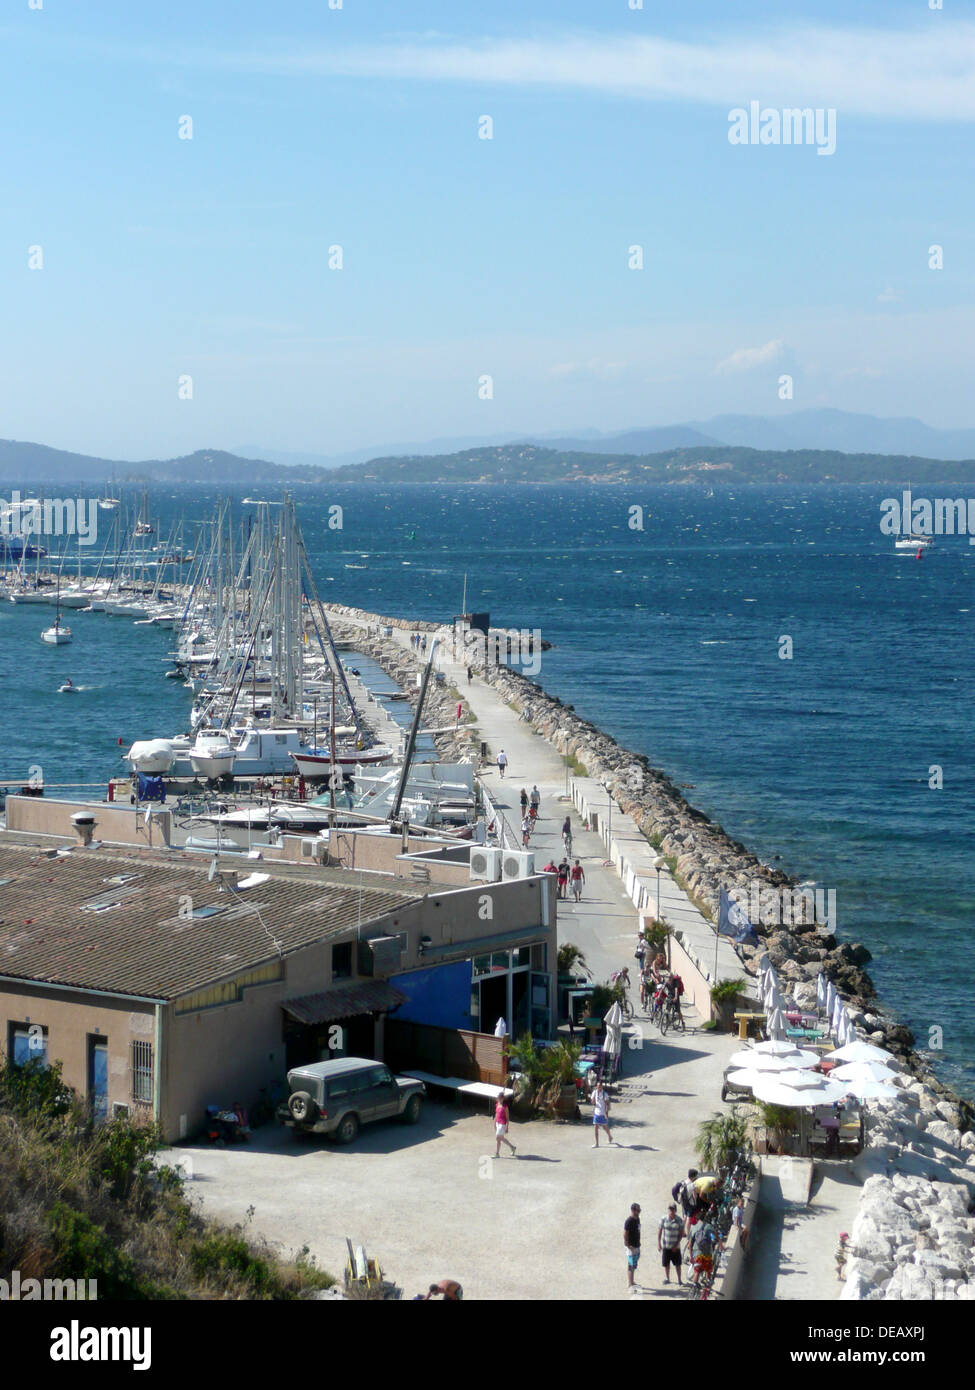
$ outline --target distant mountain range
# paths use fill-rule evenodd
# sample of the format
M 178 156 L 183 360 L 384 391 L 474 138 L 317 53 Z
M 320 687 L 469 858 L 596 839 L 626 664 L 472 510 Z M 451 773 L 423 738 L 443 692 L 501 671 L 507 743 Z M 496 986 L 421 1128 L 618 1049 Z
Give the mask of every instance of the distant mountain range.
M 365 462 L 381 457 L 447 455 L 478 448 L 524 442 L 573 452 L 649 454 L 675 449 L 718 444 L 764 450 L 810 449 L 956 460 L 975 459 L 975 429 L 937 429 L 911 417 L 890 418 L 824 408 L 793 411 L 772 417 L 730 414 L 670 426 L 638 428 L 606 433 L 595 430 L 543 434 L 521 433 L 391 443 L 342 453 L 290 453 L 259 446 L 238 446 L 234 452 L 287 466 L 332 467 Z
M 247 447 L 235 452 L 210 449 L 171 459 L 119 461 L 60 450 L 34 443 L 0 440 L 0 480 L 19 487 L 73 485 L 96 491 L 106 486 L 207 483 L 276 489 L 346 480 L 485 482 L 495 480 L 546 482 L 581 480 L 616 482 L 637 478 L 659 482 L 939 483 L 975 481 L 975 430 L 938 430 L 912 419 L 895 420 L 832 410 L 808 410 L 775 418 L 727 415 L 698 423 L 606 433 L 588 430 L 569 435 L 463 440 L 438 439 L 428 444 L 334 455 L 283 453 Z

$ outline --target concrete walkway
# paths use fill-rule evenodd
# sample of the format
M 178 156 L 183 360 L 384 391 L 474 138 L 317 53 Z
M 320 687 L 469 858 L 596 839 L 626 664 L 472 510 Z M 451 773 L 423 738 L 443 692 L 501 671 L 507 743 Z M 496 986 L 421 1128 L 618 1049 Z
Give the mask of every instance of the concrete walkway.
M 817 1159 L 808 1203 L 809 1179 L 802 1174 L 809 1165 L 799 1160 L 768 1157 L 763 1159 L 760 1203 L 740 1299 L 754 1301 L 831 1301 L 839 1298 L 844 1286 L 837 1278 L 834 1257 L 841 1232 L 849 1232 L 856 1216 L 862 1186 L 849 1163 Z

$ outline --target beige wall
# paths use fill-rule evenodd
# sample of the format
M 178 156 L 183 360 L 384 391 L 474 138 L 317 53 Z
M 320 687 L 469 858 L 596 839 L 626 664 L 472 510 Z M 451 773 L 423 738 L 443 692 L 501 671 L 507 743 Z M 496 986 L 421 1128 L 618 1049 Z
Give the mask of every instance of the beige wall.
M 83 803 L 55 800 L 44 797 L 8 796 L 6 803 L 7 830 L 66 837 L 77 844 L 78 838 L 70 817 L 80 811 L 88 811 L 94 814 L 96 821 L 94 836 L 95 840 L 150 846 L 150 829 L 144 821 L 146 807 L 138 808 L 101 802 Z M 151 823 L 151 845 L 155 847 L 170 843 L 171 812 L 155 805 Z
M 47 1028 L 48 1058 L 62 1061 L 64 1080 L 83 1098 L 87 1099 L 87 1039 L 89 1034 L 99 1034 L 108 1040 L 108 1107 L 110 1116 L 114 1102 L 129 1105 L 135 1111 L 132 1098 L 131 1045 L 134 1040 L 151 1042 L 155 1053 L 155 1007 L 151 1005 L 73 992 L 45 993 L 42 986 L 0 984 L 0 1045 L 6 1053 L 10 1024 L 29 1022 Z
M 258 1097 L 262 1088 L 282 1085 L 285 1075 L 282 1004 L 289 999 L 321 991 L 331 986 L 331 942 L 316 945 L 286 958 L 284 980 L 245 988 L 241 1001 L 179 1016 L 172 1005 L 166 1010 L 163 1085 L 163 1126 L 168 1138 L 179 1139 L 201 1126 L 207 1104 L 229 1105 L 238 1100 L 250 1107 Z

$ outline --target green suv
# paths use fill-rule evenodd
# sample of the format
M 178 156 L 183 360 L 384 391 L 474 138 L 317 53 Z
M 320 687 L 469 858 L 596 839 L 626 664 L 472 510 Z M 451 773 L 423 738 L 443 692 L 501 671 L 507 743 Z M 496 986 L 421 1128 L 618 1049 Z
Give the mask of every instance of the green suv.
M 378 1120 L 398 1117 L 411 1124 L 419 1120 L 425 1088 L 422 1082 L 411 1078 L 394 1076 L 384 1062 L 356 1057 L 344 1057 L 293 1068 L 287 1075 L 290 1096 L 277 1109 L 278 1119 L 287 1126 L 306 1133 L 333 1135 L 342 1143 L 354 1141 L 361 1125 Z

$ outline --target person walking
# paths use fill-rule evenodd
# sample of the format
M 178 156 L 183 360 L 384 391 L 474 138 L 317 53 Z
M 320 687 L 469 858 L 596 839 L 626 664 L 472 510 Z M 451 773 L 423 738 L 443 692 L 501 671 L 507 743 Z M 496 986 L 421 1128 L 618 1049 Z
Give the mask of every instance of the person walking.
M 605 1129 L 607 1140 L 611 1146 L 613 1142 L 609 1124 L 610 1099 L 600 1080 L 596 1085 L 592 1093 L 594 1138 L 593 1148 L 599 1148 L 599 1129 Z
M 570 867 L 567 859 L 564 855 L 557 867 L 558 881 L 558 897 L 564 899 L 567 893 Z
M 466 669 L 467 679 L 468 686 L 472 683 L 473 669 L 469 664 Z
M 508 760 L 505 752 L 502 748 L 497 755 L 497 764 L 500 778 L 503 780 Z
M 632 1203 L 630 1210 L 630 1214 L 624 1222 L 624 1245 L 627 1255 L 627 1271 L 628 1287 L 632 1289 L 635 1285 L 635 1273 L 639 1262 L 641 1251 L 641 1227 L 640 1218 L 641 1208 L 638 1203 Z
M 561 832 L 566 855 L 571 855 L 572 851 L 572 835 L 570 817 L 567 815 L 563 823 Z
M 500 1157 L 501 1144 L 504 1143 L 510 1148 L 512 1155 L 516 1155 L 516 1147 L 507 1137 L 509 1125 L 509 1114 L 503 1091 L 499 1091 L 494 1112 L 496 1143 L 496 1158 Z
M 574 900 L 578 903 L 581 902 L 582 887 L 585 882 L 585 878 L 584 871 L 579 860 L 577 858 L 571 870 L 570 875 Z
M 681 1271 L 682 1267 L 681 1250 L 681 1242 L 683 1234 L 683 1223 L 678 1214 L 676 1203 L 671 1203 L 665 1216 L 661 1218 L 658 1228 L 658 1249 L 661 1253 L 664 1272 L 664 1283 L 670 1283 L 670 1265 L 675 1267 L 677 1284 L 682 1284 Z
M 534 808 L 535 814 L 537 815 L 540 805 L 540 792 L 536 784 L 533 784 L 529 799 L 531 807 Z
M 523 818 L 528 812 L 529 799 L 527 790 L 523 787 L 520 793 L 520 804 Z

